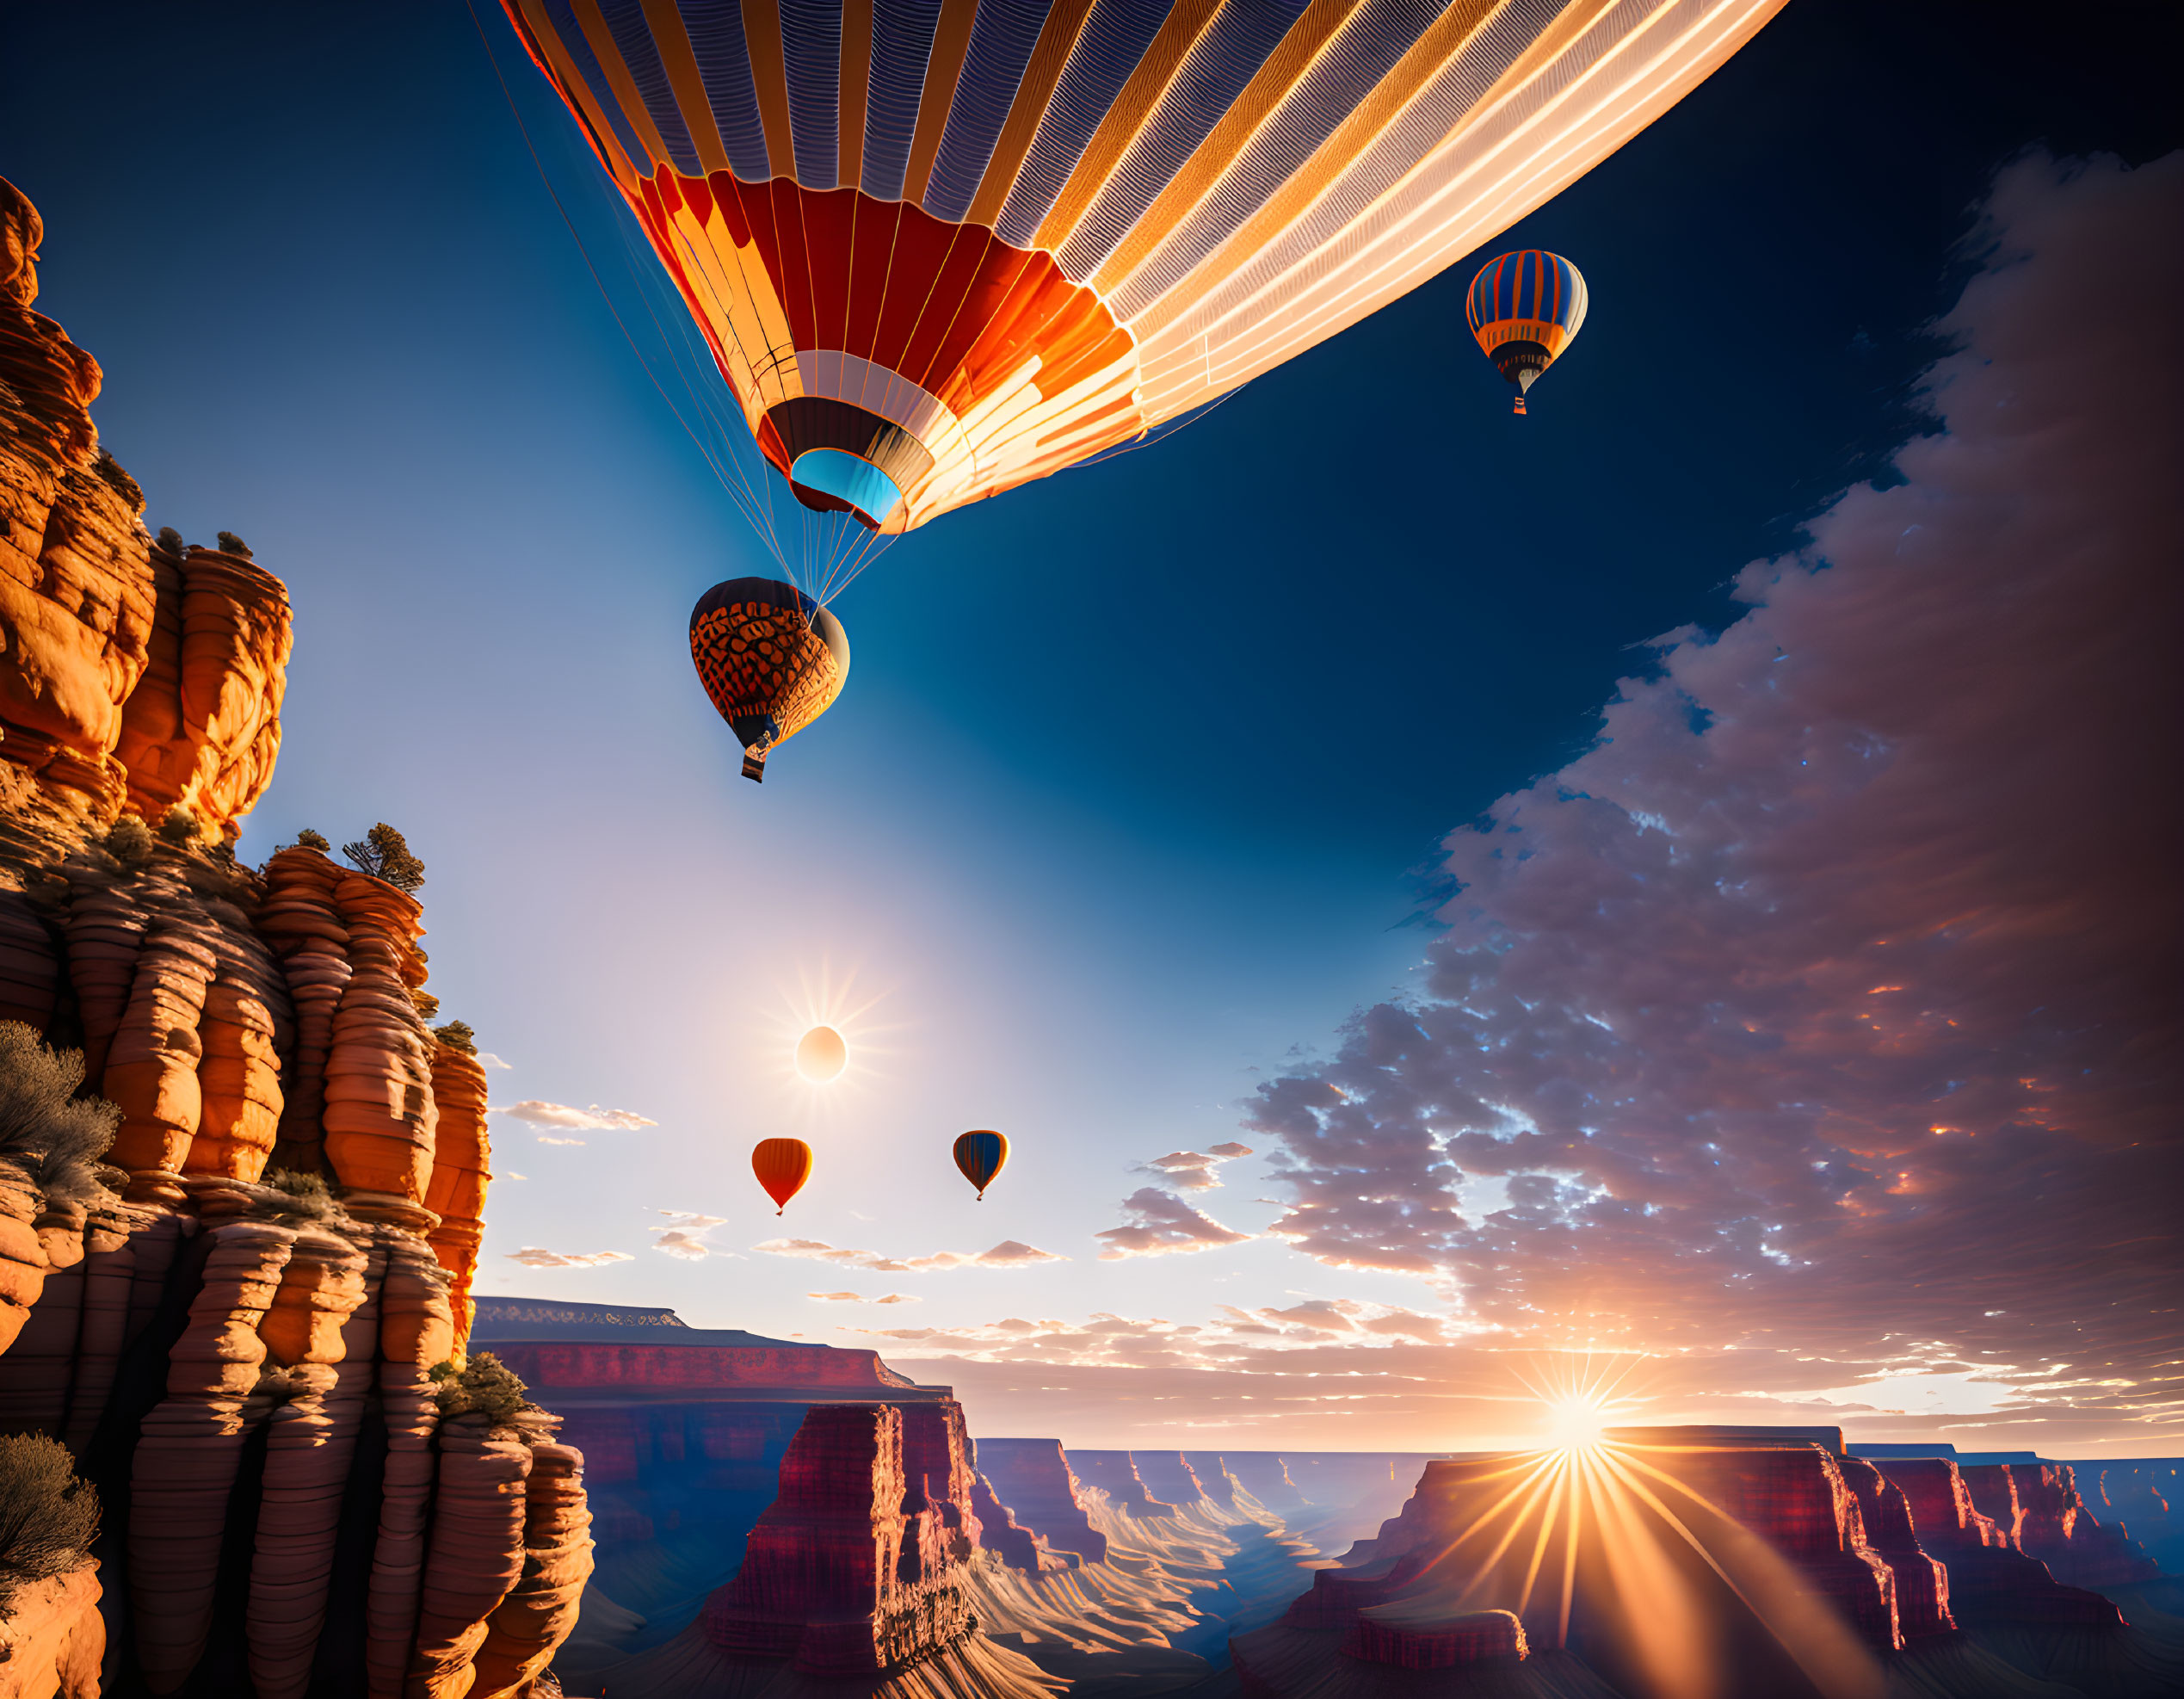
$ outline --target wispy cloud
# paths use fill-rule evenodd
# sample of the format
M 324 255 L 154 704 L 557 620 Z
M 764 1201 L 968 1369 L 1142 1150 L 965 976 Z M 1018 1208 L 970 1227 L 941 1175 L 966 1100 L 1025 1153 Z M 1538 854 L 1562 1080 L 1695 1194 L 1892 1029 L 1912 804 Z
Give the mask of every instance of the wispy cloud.
M 891 1293 L 876 1298 L 868 1298 L 854 1292 L 842 1291 L 828 1293 L 808 1293 L 806 1297 L 817 1301 L 834 1302 L 872 1303 L 881 1305 L 891 1305 L 922 1301 L 920 1298 L 909 1294 Z
M 887 1273 L 939 1271 L 969 1267 L 1009 1268 L 1070 1260 L 1064 1257 L 1014 1240 L 1004 1241 L 978 1254 L 947 1251 L 906 1258 L 889 1257 L 873 1251 L 833 1246 L 820 1241 L 798 1239 L 775 1239 L 751 1247 L 756 1252 L 820 1261 L 840 1267 Z
M 655 1229 L 654 1251 L 683 1260 L 700 1261 L 714 1255 L 731 1255 L 705 1242 L 709 1230 L 725 1224 L 725 1219 L 690 1212 L 661 1209 L 655 1212 L 667 1221 L 666 1227 Z
M 1287 1212 L 1272 1230 L 1326 1264 L 1416 1273 L 1445 1292 L 1462 1325 L 1523 1342 L 1700 1351 L 1724 1340 L 1762 1341 L 1835 1362 L 1813 1397 L 1922 1343 L 1918 1374 L 2028 1362 L 2095 1365 L 2140 1424 L 2172 1407 L 2176 1293 L 2184 1284 L 2174 1218 L 2183 1047 L 2173 993 L 2180 844 L 2176 662 L 2179 415 L 2179 318 L 2153 314 L 2119 382 L 2109 327 L 2079 305 L 2124 275 L 2150 300 L 2184 298 L 2184 153 L 2139 166 L 2027 158 L 1999 175 L 1979 239 L 1990 258 L 1936 330 L 1956 345 L 1926 377 L 1938 428 L 1906 443 L 1884 479 L 1846 491 L 1809 523 L 1810 545 L 1737 575 L 1742 614 L 1717 635 L 1687 627 L 1655 639 L 1646 671 L 1621 682 L 1594 748 L 1449 835 L 1441 869 L 1453 888 L 1416 992 L 1361 1013 L 1334 1055 L 1262 1085 L 1251 1125 L 1271 1137 Z
M 1151 1187 L 1139 1189 L 1122 1202 L 1124 1225 L 1095 1234 L 1107 1247 L 1101 1252 L 1101 1260 L 1206 1251 L 1244 1242 L 1255 1235 L 1231 1230 L 1170 1192 Z
M 589 1253 L 564 1253 L 537 1247 L 526 1247 L 508 1255 L 508 1258 L 533 1269 L 586 1268 L 634 1259 L 629 1254 L 613 1251 L 604 1251 Z
M 511 1069 L 513 1065 L 491 1052 L 478 1052 L 474 1060 L 485 1069 L 503 1071 Z
M 1222 1183 L 1214 1171 L 1221 1164 L 1253 1154 L 1252 1147 L 1234 1141 L 1211 1146 L 1206 1152 L 1180 1151 L 1151 1159 L 1141 1166 L 1141 1171 L 1158 1172 L 1178 1190 L 1197 1191 L 1219 1188 Z
M 537 1134 L 536 1140 L 539 1144 L 555 1146 L 584 1146 L 587 1141 L 580 1139 L 560 1137 L 546 1134 Z
M 522 1100 L 515 1103 L 490 1108 L 488 1114 L 506 1115 L 534 1125 L 572 1131 L 594 1130 L 632 1130 L 657 1125 L 657 1121 L 629 1110 L 604 1109 L 596 1104 L 583 1109 L 538 1100 Z

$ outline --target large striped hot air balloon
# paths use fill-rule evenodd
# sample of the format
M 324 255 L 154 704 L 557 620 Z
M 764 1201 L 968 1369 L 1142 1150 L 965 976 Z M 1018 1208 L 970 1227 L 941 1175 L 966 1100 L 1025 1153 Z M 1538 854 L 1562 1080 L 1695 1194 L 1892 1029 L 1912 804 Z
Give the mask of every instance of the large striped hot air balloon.
M 1576 265 L 1560 256 L 1538 250 L 1508 252 L 1487 262 L 1474 278 L 1466 296 L 1466 317 L 1471 333 L 1504 379 L 1517 389 L 1514 411 L 1523 416 L 1529 387 L 1581 330 L 1588 306 L 1588 286 Z
M 890 534 L 1083 460 L 1187 415 L 1416 287 L 1571 182 L 1703 80 L 1778 9 L 1783 0 L 503 0 L 528 50 L 577 118 L 706 337 L 763 454 L 806 504 Z

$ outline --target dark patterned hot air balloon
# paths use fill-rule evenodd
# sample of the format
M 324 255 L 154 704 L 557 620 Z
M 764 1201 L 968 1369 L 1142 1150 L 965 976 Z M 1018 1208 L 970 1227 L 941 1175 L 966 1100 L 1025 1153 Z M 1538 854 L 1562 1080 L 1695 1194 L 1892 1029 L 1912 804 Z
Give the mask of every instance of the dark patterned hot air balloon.
M 751 577 L 719 584 L 698 601 L 690 620 L 691 652 L 700 681 L 716 708 L 744 747 L 743 776 L 762 782 L 768 752 L 824 714 L 842 690 L 851 660 L 845 632 L 834 615 L 791 584 Z
M 1570 260 L 1540 250 L 1505 253 L 1487 263 L 1474 278 L 1466 297 L 1466 316 L 1472 335 L 1506 380 L 1517 388 L 1514 412 L 1526 414 L 1526 392 L 1581 330 L 1588 306 L 1588 289 L 1582 275 Z
M 811 1146 L 799 1139 L 773 1138 L 759 1141 L 752 1153 L 752 1169 L 762 1187 L 777 1204 L 777 1215 L 783 1213 L 787 1203 L 804 1187 L 811 1172 L 813 1159 Z
M 1675 5 L 1580 0 L 502 0 L 532 56 L 576 118 L 703 334 L 762 453 L 805 503 L 889 534 L 1071 465 L 1188 415 L 1416 287 L 1576 180 L 1685 95 L 1755 33 L 1783 0 L 1682 0 Z
M 953 1156 L 956 1165 L 968 1181 L 977 1188 L 978 1201 L 983 1201 L 983 1192 L 1003 1168 L 1009 1156 L 1009 1141 L 1003 1134 L 989 1130 L 976 1130 L 961 1134 L 954 1142 Z

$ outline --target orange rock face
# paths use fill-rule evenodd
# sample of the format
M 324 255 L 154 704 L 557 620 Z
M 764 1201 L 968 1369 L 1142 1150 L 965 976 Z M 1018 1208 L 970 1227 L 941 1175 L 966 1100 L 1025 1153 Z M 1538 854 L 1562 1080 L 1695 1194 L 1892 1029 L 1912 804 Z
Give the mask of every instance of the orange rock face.
M 94 1561 L 63 1575 L 22 1585 L 0 1612 L 0 1693 L 39 1699 L 99 1699 L 107 1631 L 97 1605 L 102 1595 L 97 1566 Z
M 126 700 L 116 752 L 127 775 L 128 806 L 148 820 L 157 820 L 177 804 L 214 831 L 222 831 L 254 806 L 271 778 L 281 740 L 279 714 L 293 639 L 288 598 L 281 581 L 242 556 L 208 548 L 192 547 L 178 557 L 154 546 L 151 553 L 158 603 L 145 673 Z
M 490 1176 L 490 1147 L 487 1120 L 488 1085 L 484 1070 L 473 1055 L 435 1040 L 431 1058 L 431 1088 L 437 1115 L 432 1171 L 425 1202 L 440 1223 L 428 1233 L 435 1255 L 451 1276 L 451 1298 L 459 1344 L 468 1338 L 476 1309 L 469 1293 L 482 1239 L 484 1203 Z

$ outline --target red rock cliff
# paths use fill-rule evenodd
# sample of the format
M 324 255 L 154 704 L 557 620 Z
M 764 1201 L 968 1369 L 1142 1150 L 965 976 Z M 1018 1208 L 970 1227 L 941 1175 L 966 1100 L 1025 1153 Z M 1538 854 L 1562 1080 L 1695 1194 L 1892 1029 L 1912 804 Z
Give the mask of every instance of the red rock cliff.
M 0 1430 L 49 1431 L 74 1449 L 107 1507 L 101 1566 L 76 1591 L 104 1602 L 119 1634 L 108 1662 L 126 1692 L 300 1695 L 336 1661 L 346 1693 L 486 1698 L 530 1691 L 570 1624 L 590 1560 L 579 1456 L 535 1410 L 508 1426 L 442 1422 L 430 1369 L 460 1355 L 490 1165 L 477 1063 L 426 1028 L 422 911 L 415 899 L 304 847 L 283 850 L 260 873 L 238 864 L 229 848 L 274 770 L 291 635 L 287 590 L 231 538 L 208 550 L 146 533 L 142 491 L 99 447 L 89 411 L 102 380 L 97 364 L 34 309 L 40 219 L 24 197 L 0 181 L 0 1016 L 84 1057 L 84 1087 L 121 1111 L 102 1180 L 49 1197 L 22 1164 L 0 1163 Z M 316 1202 L 259 1183 L 275 1169 L 321 1177 L 331 1189 Z M 64 1671 L 89 1641 L 40 1631 Z M 0 1642 L 27 1646 L 22 1613 L 0 1621 Z
M 725 1653 L 793 1659 L 799 1668 L 819 1674 L 853 1674 L 888 1669 L 950 1647 L 976 1630 L 959 1571 L 976 1541 L 977 1526 L 969 1511 L 969 1468 L 959 1409 L 952 1403 L 918 1410 L 885 1406 L 825 1405 L 809 1411 L 780 1467 L 779 1495 L 750 1535 L 742 1570 L 707 1605 L 700 1621 L 705 1637 Z M 964 1497 L 953 1504 L 935 1494 L 941 1481 L 960 1484 Z M 906 1434 L 907 1419 L 930 1411 L 926 1436 Z

